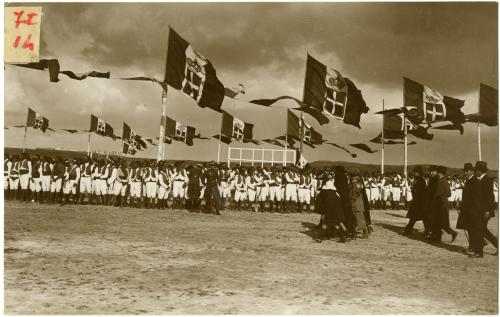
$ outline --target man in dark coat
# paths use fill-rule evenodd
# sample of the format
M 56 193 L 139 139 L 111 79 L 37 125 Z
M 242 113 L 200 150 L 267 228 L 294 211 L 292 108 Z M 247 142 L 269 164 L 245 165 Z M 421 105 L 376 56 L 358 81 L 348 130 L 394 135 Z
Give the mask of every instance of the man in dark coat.
M 452 236 L 451 242 L 454 242 L 458 234 L 457 232 L 450 228 L 448 202 L 448 198 L 451 194 L 449 185 L 446 176 L 447 172 L 446 167 L 440 165 L 437 169 L 437 178 L 434 191 L 430 197 L 430 205 L 433 215 L 431 241 L 436 242 L 441 242 L 441 229 Z
M 497 255 L 498 253 L 498 239 L 491 233 L 487 227 L 487 224 L 490 218 L 494 217 L 495 201 L 493 191 L 493 180 L 487 174 L 487 163 L 483 161 L 478 161 L 474 168 L 476 176 L 478 180 L 478 197 L 479 195 L 478 209 L 475 215 L 474 227 L 471 231 L 471 245 L 474 252 L 470 257 L 483 257 L 484 239 L 488 240 L 494 246 L 497 248 Z
M 200 199 L 199 199 L 201 191 L 201 178 L 203 177 L 203 173 L 201 167 L 197 165 L 188 167 L 189 171 L 188 178 L 189 179 L 188 183 L 187 194 L 188 198 L 186 202 L 186 206 L 189 212 L 198 212 L 200 207 Z
M 418 221 L 424 220 L 427 206 L 427 185 L 423 176 L 424 174 L 422 166 L 416 166 L 413 171 L 415 175 L 413 184 L 411 185 L 412 200 L 406 217 L 409 218 L 409 222 L 405 228 L 404 233 L 408 235 L 412 233 L 414 225 Z M 424 221 L 425 232 L 429 232 L 431 230 L 427 226 L 427 221 Z
M 435 219 L 435 215 L 432 209 L 431 204 L 431 198 L 434 194 L 436 186 L 437 180 L 437 166 L 431 165 L 429 169 L 429 175 L 427 187 L 426 198 L 426 202 L 425 206 L 426 206 L 423 218 L 424 224 L 427 223 L 427 225 L 424 225 L 425 229 L 424 236 L 428 238 L 431 236 L 432 230 L 434 226 L 433 223 Z
M 219 174 L 215 162 L 210 162 L 209 167 L 206 173 L 205 172 L 206 186 L 205 193 L 206 209 L 209 213 L 213 213 L 212 207 L 215 207 L 215 214 L 220 215 L 221 202 L 220 198 L 219 187 L 220 183 L 219 178 Z
M 471 237 L 471 231 L 478 225 L 474 223 L 478 220 L 475 216 L 479 209 L 479 199 L 480 197 L 478 192 L 479 188 L 479 184 L 478 180 L 474 175 L 473 165 L 469 163 L 464 164 L 465 183 L 463 188 L 462 197 L 462 202 L 459 208 L 459 215 L 457 221 L 456 228 L 465 230 L 469 237 Z M 465 251 L 470 252 L 474 252 L 474 250 L 470 240 L 469 241 L 469 248 Z
M 345 225 L 349 234 L 355 237 L 354 222 L 355 224 L 354 215 L 352 211 L 349 193 L 349 187 L 346 172 L 343 166 L 335 166 L 335 179 L 334 184 L 340 197 L 342 204 L 343 214 L 344 212 Z

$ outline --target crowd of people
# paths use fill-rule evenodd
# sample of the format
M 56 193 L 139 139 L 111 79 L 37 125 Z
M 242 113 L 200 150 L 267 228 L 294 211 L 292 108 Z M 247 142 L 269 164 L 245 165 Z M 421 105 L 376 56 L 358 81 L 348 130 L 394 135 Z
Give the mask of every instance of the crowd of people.
M 227 207 L 236 210 L 289 213 L 296 212 L 315 212 L 322 215 L 318 227 L 322 233 L 322 239 L 331 239 L 337 235 L 342 243 L 357 238 L 367 238 L 372 231 L 370 209 L 396 209 L 407 208 L 410 221 L 404 232 L 410 234 L 416 221 L 424 220 L 425 236 L 435 242 L 441 242 L 441 231 L 445 231 L 455 240 L 457 232 L 450 228 L 448 213 L 449 208 L 459 208 L 461 215 L 467 215 L 468 198 L 469 169 L 461 176 L 448 176 L 445 168 L 432 166 L 427 175 L 419 166 L 406 178 L 398 173 L 377 174 L 361 174 L 358 168 L 347 172 L 343 166 L 320 168 L 312 168 L 308 165 L 302 169 L 292 166 L 248 167 L 236 165 L 230 168 L 225 164 L 209 163 L 187 164 L 181 160 L 172 165 L 164 161 L 130 161 L 124 158 L 108 158 L 94 159 L 90 157 L 75 159 L 22 154 L 20 155 L 5 155 L 4 168 L 4 193 L 7 200 L 56 204 L 90 204 L 139 208 L 176 209 L 186 209 L 192 212 L 204 212 L 218 214 Z M 484 229 L 484 224 L 466 228 L 473 220 L 469 216 L 460 218 L 460 229 L 468 230 L 471 241 L 470 250 L 474 256 L 483 255 L 476 242 L 480 231 L 485 238 L 492 238 Z M 488 206 L 489 217 L 493 216 L 498 187 L 496 181 L 486 176 L 491 185 L 491 196 L 493 200 Z M 485 162 L 478 162 L 476 169 L 478 174 Z

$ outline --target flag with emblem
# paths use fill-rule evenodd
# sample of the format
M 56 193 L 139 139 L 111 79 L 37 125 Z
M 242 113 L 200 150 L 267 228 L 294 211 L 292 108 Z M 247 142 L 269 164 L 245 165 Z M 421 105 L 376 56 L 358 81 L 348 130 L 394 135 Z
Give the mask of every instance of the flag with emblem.
M 194 145 L 193 144 L 193 139 L 195 136 L 195 128 L 193 127 L 184 125 L 177 121 L 169 117 L 166 117 L 165 124 L 165 136 L 170 138 L 184 143 L 190 146 Z
M 28 108 L 28 112 L 26 124 L 27 127 L 33 127 L 34 129 L 38 129 L 45 133 L 45 132 L 48 128 L 49 124 L 49 120 L 46 118 L 42 116 L 30 108 Z
M 288 110 L 287 127 L 287 133 L 289 137 L 295 139 L 299 141 L 302 140 L 306 144 L 312 147 L 315 145 L 321 145 L 323 142 L 323 138 L 321 134 L 304 121 L 303 117 L 300 118 L 295 115 L 292 111 Z
M 225 93 L 225 89 L 223 85 L 216 76 L 216 72 L 210 61 L 199 53 L 185 40 L 170 27 L 165 77 L 165 82 L 172 87 L 182 92 L 196 101 L 200 107 L 207 107 L 220 112 L 220 110 Z
M 407 128 L 407 133 L 421 139 L 429 140 L 433 140 L 433 134 L 428 134 L 428 127 L 425 127 L 411 121 L 408 114 L 406 120 L 404 120 L 404 112 L 400 109 L 392 109 L 381 112 L 384 117 L 383 122 L 384 135 L 384 139 L 404 139 L 404 121 L 406 121 Z
M 113 129 L 110 125 L 100 118 L 96 116 L 92 115 L 91 114 L 90 131 L 90 132 L 94 132 L 99 135 L 104 136 L 115 138 Z
M 313 116 L 318 113 L 341 120 L 347 124 L 353 125 L 360 128 L 359 124 L 361 115 L 369 110 L 362 96 L 361 92 L 349 78 L 343 77 L 340 72 L 323 64 L 309 55 L 307 57 L 303 99 L 304 107 L 300 108 Z
M 122 152 L 125 154 L 129 154 L 134 155 L 137 151 L 138 150 L 143 150 L 147 148 L 146 142 L 144 141 L 140 135 L 136 134 L 136 132 L 130 128 L 130 126 L 124 122 L 123 125 L 123 131 L 122 135 L 123 143 L 123 147 Z
M 461 109 L 464 105 L 464 100 L 460 100 L 456 98 L 445 96 L 434 90 L 417 82 L 405 77 L 404 82 L 403 94 L 404 96 L 404 107 L 407 109 L 416 109 L 416 115 L 409 115 L 408 119 L 414 123 L 419 124 L 429 124 L 441 121 L 450 121 L 455 124 L 461 124 L 465 122 L 465 116 Z
M 222 116 L 221 133 L 221 140 L 225 143 L 229 143 L 234 140 L 241 142 L 253 142 L 253 124 L 248 123 L 241 120 L 224 111 Z

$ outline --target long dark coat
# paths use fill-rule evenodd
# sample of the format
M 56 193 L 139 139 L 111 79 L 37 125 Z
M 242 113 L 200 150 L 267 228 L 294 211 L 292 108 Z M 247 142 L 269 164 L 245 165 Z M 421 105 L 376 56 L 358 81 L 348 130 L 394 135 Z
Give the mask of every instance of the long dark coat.
M 336 191 L 331 189 L 321 189 L 317 197 L 316 202 L 318 209 L 323 216 L 323 224 L 328 225 L 333 225 L 338 224 L 345 221 L 341 200 Z
M 194 166 L 191 170 L 188 177 L 189 179 L 187 193 L 189 198 L 195 199 L 199 198 L 201 192 L 200 181 L 200 180 L 202 176 L 202 171 L 198 166 Z
M 443 228 L 449 228 L 450 226 L 449 218 L 448 197 L 451 195 L 449 185 L 446 178 L 442 177 L 437 179 L 436 180 L 434 191 L 430 197 L 430 206 L 432 214 L 432 223 L 433 233 L 439 231 Z
M 414 182 L 411 189 L 412 195 L 412 200 L 406 217 L 415 221 L 425 220 L 424 219 L 427 207 L 427 185 L 423 177 L 421 176 L 415 178 Z
M 353 230 L 354 226 L 354 216 L 352 210 L 350 198 L 349 193 L 349 187 L 347 179 L 345 172 L 341 172 L 341 169 L 335 169 L 335 178 L 334 183 L 341 200 L 343 213 L 344 213 L 344 224 L 348 230 Z
M 460 206 L 460 212 L 457 220 L 456 229 L 462 229 L 469 230 L 474 227 L 478 218 L 479 217 L 475 216 L 480 208 L 480 192 L 479 194 L 480 187 L 479 180 L 473 176 L 466 181 L 463 188 L 462 197 L 462 202 Z

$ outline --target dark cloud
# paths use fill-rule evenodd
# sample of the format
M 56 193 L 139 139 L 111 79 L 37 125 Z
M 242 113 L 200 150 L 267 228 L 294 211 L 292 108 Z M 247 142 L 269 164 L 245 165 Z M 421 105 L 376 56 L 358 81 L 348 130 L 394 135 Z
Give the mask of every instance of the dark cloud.
M 202 54 L 211 60 L 225 85 L 233 86 L 240 82 L 246 85 L 247 94 L 241 98 L 264 98 L 286 93 L 301 98 L 306 52 L 353 79 L 374 112 L 379 108 L 383 97 L 390 106 L 399 106 L 402 99 L 402 76 L 408 76 L 445 94 L 465 98 L 467 110 L 472 111 L 480 82 L 498 86 L 497 37 L 497 3 L 444 3 L 133 3 L 56 3 L 40 4 L 43 8 L 41 56 L 60 59 L 62 68 L 82 72 L 91 70 L 110 71 L 116 76 L 133 76 L 148 75 L 163 79 L 169 24 Z M 30 70 L 15 70 L 6 66 L 5 87 L 10 93 L 5 102 L 6 123 L 18 124 L 24 120 L 26 104 L 35 105 L 55 122 L 86 128 L 90 111 L 110 120 L 119 131 L 123 120 L 143 134 L 157 135 L 157 112 L 162 91 L 150 83 L 126 83 L 115 80 L 90 79 L 80 82 L 64 79 L 56 84 L 48 84 L 48 74 Z M 171 89 L 168 103 L 169 114 L 181 121 L 198 127 L 200 131 L 208 134 L 217 133 L 218 114 L 199 108 L 188 98 Z M 224 106 L 243 119 L 256 123 L 257 134 L 266 137 L 282 134 L 284 123 L 278 110 L 268 110 L 227 100 Z M 336 122 L 318 129 L 331 138 L 349 138 L 350 144 L 370 139 L 377 134 L 379 122 L 376 116 L 363 116 L 361 124 L 364 130 L 353 130 Z M 497 142 L 496 129 L 487 132 L 490 140 Z M 474 143 L 473 132 L 466 132 L 466 139 Z M 134 111 L 141 104 L 149 111 Z M 317 159 L 327 152 L 317 149 Z M 438 136 L 436 150 L 443 146 Z

